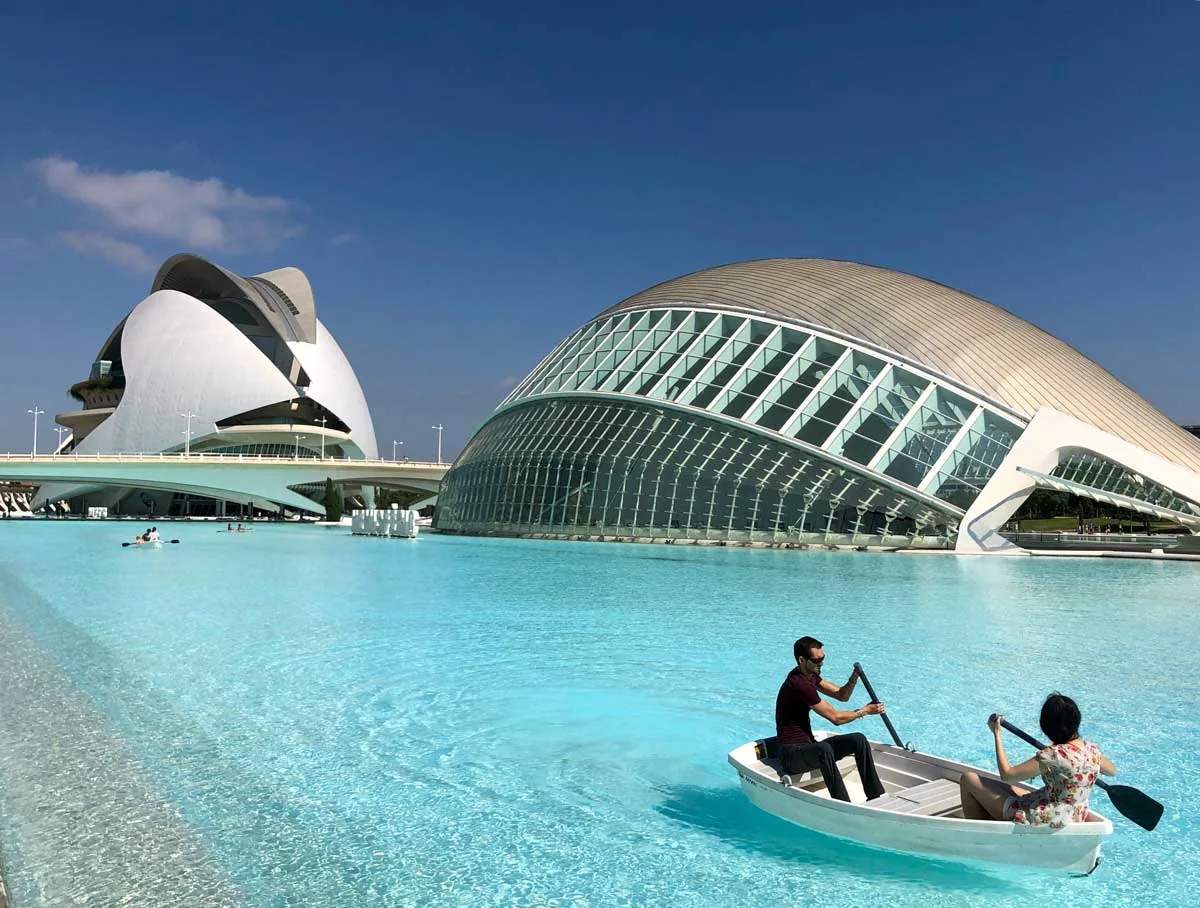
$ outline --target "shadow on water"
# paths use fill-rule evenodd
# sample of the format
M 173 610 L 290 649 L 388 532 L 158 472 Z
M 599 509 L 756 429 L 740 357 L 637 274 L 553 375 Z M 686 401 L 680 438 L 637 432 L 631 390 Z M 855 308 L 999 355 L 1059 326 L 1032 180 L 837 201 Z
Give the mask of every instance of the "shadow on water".
M 669 819 L 717 837 L 742 850 L 804 867 L 840 870 L 865 880 L 913 883 L 942 890 L 997 894 L 1021 892 L 1022 888 L 1007 880 L 972 866 L 876 849 L 802 828 L 766 813 L 753 805 L 738 788 L 711 788 L 682 785 L 663 787 L 664 801 L 654 810 Z

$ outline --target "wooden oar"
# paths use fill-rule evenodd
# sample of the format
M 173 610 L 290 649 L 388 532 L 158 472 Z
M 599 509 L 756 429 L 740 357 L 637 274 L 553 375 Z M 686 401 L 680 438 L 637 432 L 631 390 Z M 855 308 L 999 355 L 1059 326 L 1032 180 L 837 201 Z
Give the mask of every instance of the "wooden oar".
M 907 750 L 913 750 L 911 743 L 906 745 L 900 738 L 886 712 L 880 714 L 897 747 Z M 855 662 L 854 667 L 862 681 L 867 691 L 872 703 L 879 703 L 881 702 L 877 697 L 873 688 L 860 663 Z
M 1133 786 L 1109 784 L 1098 777 L 1094 783 L 1108 794 L 1113 805 L 1120 813 L 1146 830 L 1154 830 L 1164 811 L 1163 805 Z M 1000 720 L 1003 727 L 1039 750 L 1043 749 L 1047 746 L 1022 730 L 1005 720 Z

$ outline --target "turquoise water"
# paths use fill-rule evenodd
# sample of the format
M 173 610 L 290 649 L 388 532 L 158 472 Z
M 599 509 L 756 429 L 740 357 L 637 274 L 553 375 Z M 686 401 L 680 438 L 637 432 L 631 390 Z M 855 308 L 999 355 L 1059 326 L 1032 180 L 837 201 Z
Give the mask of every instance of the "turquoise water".
M 1164 905 L 1193 904 L 1200 825 L 1190 808 L 1200 745 L 1197 590 L 1200 564 L 800 552 L 422 537 L 418 542 L 353 538 L 338 530 L 263 525 L 243 536 L 216 533 L 212 524 L 164 525 L 181 544 L 143 552 L 118 545 L 134 531 L 123 524 L 2 523 L 0 529 L 0 848 L 14 905 L 283 906 L 731 906 L 818 903 L 827 908 L 884 900 L 890 905 Z M 791 641 L 812 632 L 827 644 L 826 676 L 840 682 L 862 660 L 902 736 L 924 750 L 991 765 L 986 716 L 995 709 L 1032 731 L 1043 694 L 1058 687 L 1080 700 L 1087 732 L 1119 764 L 1124 782 L 1141 786 L 1168 806 L 1159 830 L 1148 834 L 1107 810 L 1117 826 L 1098 872 L 1087 879 L 980 870 L 866 849 L 799 830 L 758 811 L 745 800 L 724 757 L 733 746 L 771 730 L 774 693 L 791 664 Z M 856 727 L 883 739 L 882 724 L 866 719 Z M 1029 752 L 1010 738 L 1014 760 Z

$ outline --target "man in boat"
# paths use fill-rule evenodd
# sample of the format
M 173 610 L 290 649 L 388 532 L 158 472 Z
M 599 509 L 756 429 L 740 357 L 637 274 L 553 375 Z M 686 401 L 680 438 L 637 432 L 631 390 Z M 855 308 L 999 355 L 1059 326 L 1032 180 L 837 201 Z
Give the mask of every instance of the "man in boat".
M 882 703 L 872 703 L 852 711 L 838 710 L 820 697 L 822 693 L 843 703 L 849 700 L 858 682 L 858 673 L 856 668 L 846 683 L 840 687 L 822 678 L 820 673 L 825 657 L 822 643 L 813 637 L 804 636 L 794 642 L 794 655 L 797 665 L 787 676 L 778 693 L 776 705 L 776 724 L 783 773 L 791 775 L 819 768 L 831 798 L 851 801 L 836 762 L 853 753 L 866 798 L 873 799 L 882 796 L 885 790 L 878 777 L 869 743 L 864 735 L 856 733 L 834 735 L 816 742 L 811 729 L 811 712 L 839 727 L 869 715 L 879 715 L 885 711 Z

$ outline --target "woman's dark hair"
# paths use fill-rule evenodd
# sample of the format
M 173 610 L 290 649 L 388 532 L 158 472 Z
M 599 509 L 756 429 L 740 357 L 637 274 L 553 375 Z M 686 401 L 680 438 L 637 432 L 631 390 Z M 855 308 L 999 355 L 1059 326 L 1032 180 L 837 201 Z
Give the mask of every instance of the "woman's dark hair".
M 1041 710 L 1040 725 L 1042 732 L 1055 744 L 1063 744 L 1077 737 L 1081 720 L 1079 708 L 1073 699 L 1058 692 L 1053 692 L 1046 699 Z

